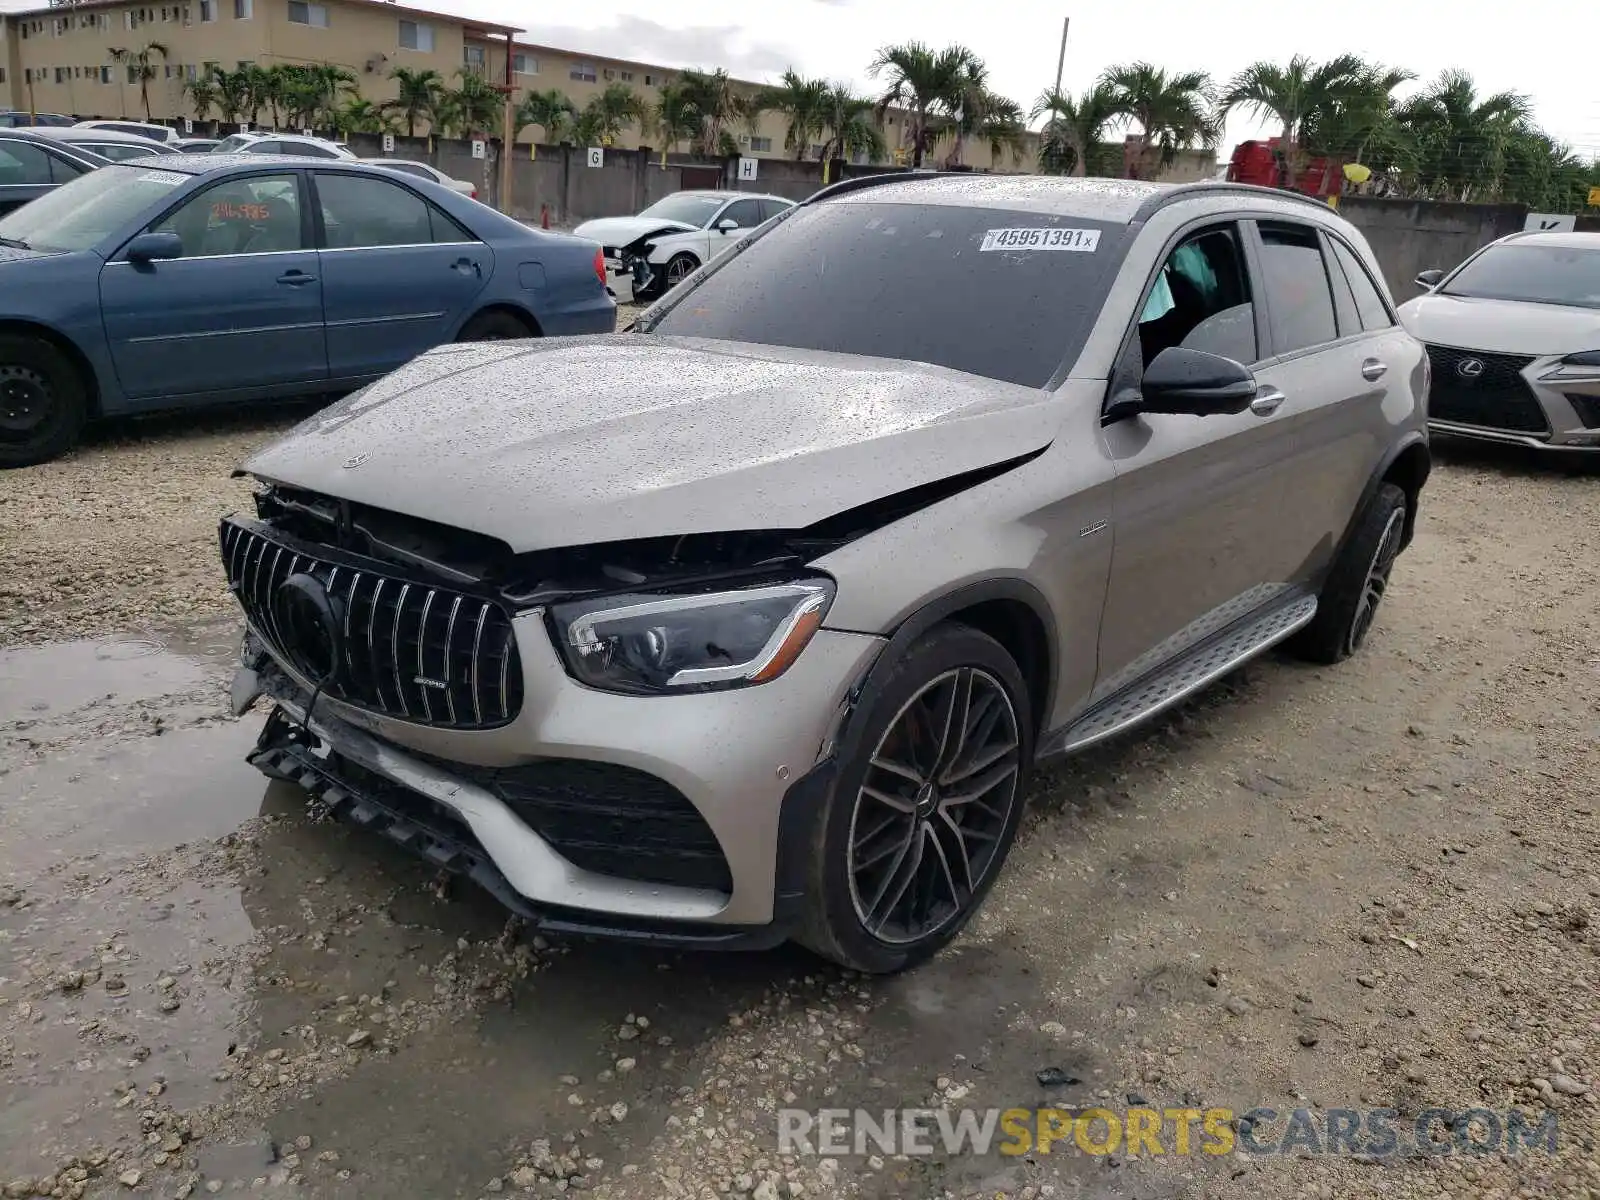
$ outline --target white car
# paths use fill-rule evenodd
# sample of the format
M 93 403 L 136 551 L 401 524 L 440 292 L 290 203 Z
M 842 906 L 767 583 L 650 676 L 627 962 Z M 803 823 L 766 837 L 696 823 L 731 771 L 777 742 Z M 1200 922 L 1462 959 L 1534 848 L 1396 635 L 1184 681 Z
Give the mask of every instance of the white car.
M 381 166 L 433 182 L 474 199 L 478 196 L 477 187 L 470 182 L 453 178 L 429 164 L 405 159 L 379 158 L 361 160 L 371 165 Z
M 706 190 L 684 190 L 667 197 L 632 217 L 601 218 L 583 223 L 574 230 L 576 236 L 601 244 L 606 258 L 608 277 L 614 288 L 619 284 L 639 300 L 652 300 L 687 277 L 691 272 L 739 243 L 764 222 L 794 207 L 794 202 L 775 195 Z
M 264 154 L 331 159 L 357 160 L 358 156 L 345 145 L 320 138 L 296 134 L 264 133 L 234 133 L 220 142 L 211 150 L 212 154 Z
M 178 131 L 171 127 L 158 124 L 124 120 L 92 119 L 77 122 L 72 128 L 106 130 L 118 133 L 132 135 L 167 144 L 174 143 L 179 140 L 180 135 Z
M 1555 450 L 1600 452 L 1600 232 L 1527 232 L 1512 234 L 1487 245 L 1449 273 L 1435 269 L 1420 273 L 1414 282 L 1428 292 L 1401 305 L 1398 312 L 1404 328 L 1426 345 L 1431 367 L 1429 422 L 1434 433 Z

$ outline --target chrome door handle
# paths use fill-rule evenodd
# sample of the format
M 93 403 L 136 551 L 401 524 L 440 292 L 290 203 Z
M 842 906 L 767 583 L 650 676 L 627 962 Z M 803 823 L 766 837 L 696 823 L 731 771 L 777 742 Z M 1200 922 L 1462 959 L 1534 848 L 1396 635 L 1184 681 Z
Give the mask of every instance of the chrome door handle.
M 1259 416 L 1271 415 L 1287 398 L 1281 390 L 1271 387 L 1264 387 L 1250 403 L 1249 408 L 1251 412 Z
M 1367 359 L 1362 363 L 1361 372 L 1364 378 L 1369 381 L 1377 381 L 1387 372 L 1387 365 L 1382 361 L 1375 359 Z

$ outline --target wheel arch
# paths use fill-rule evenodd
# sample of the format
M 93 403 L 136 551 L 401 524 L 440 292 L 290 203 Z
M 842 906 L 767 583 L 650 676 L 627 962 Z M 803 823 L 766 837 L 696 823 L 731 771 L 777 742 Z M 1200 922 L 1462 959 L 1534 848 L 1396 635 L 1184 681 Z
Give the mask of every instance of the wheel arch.
M 858 716 L 867 709 L 874 694 L 917 638 L 943 623 L 965 624 L 995 639 L 1012 656 L 1028 689 L 1035 749 L 1048 722 L 1059 669 L 1059 652 L 1054 617 L 1047 598 L 1035 585 L 1016 577 L 996 577 L 963 585 L 922 604 L 899 623 L 853 696 L 850 709 L 840 733 L 841 749 L 853 748 L 851 734 L 860 732 Z
M 74 340 L 54 327 L 24 318 L 6 317 L 0 319 L 0 335 L 31 336 L 49 343 L 65 355 L 77 371 L 85 390 L 88 414 L 91 418 L 102 416 L 102 397 L 98 376 L 89 357 Z
M 1382 485 L 1392 483 L 1400 487 L 1406 496 L 1406 513 L 1401 550 L 1405 549 L 1410 543 L 1414 534 L 1420 492 L 1431 471 L 1431 458 L 1426 435 L 1418 431 L 1402 439 L 1389 449 L 1369 478 L 1328 563 L 1328 571 L 1341 559 L 1360 525 L 1361 517 Z
M 505 314 L 517 319 L 529 330 L 531 336 L 544 336 L 543 330 L 537 316 L 528 308 L 506 301 L 493 301 L 475 308 L 462 322 L 457 331 L 457 337 L 474 321 L 483 316 L 494 314 Z

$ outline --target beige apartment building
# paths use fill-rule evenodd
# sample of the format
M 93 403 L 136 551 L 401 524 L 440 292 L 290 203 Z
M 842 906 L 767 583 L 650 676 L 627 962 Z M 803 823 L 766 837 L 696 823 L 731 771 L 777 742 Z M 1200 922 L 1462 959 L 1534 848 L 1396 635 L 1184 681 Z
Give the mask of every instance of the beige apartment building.
M 508 42 L 519 30 L 378 0 L 114 0 L 85 0 L 7 14 L 0 24 L 0 95 L 14 109 L 95 117 L 145 117 L 145 105 L 135 68 L 125 59 L 154 43 L 165 47 L 167 54 L 149 56 L 157 76 L 146 84 L 150 116 L 158 121 L 194 116 L 182 87 L 214 64 L 230 70 L 249 64 L 335 64 L 354 72 L 361 95 L 378 103 L 396 96 L 395 68 L 433 69 L 448 81 L 466 70 L 503 83 Z M 677 74 L 672 68 L 512 40 L 512 82 L 519 93 L 560 89 L 579 108 L 613 83 L 628 85 L 646 102 L 655 103 L 659 87 Z M 784 145 L 787 124 L 781 114 L 767 113 L 755 129 L 734 128 L 742 153 L 755 157 L 795 157 Z M 1032 149 L 1019 163 L 1007 156 L 992 164 L 988 146 L 969 139 L 962 160 L 976 169 L 1034 170 Z M 885 117 L 884 131 L 891 153 L 905 140 L 905 115 L 891 110 Z M 654 144 L 654 140 L 635 125 L 615 144 L 621 149 Z M 754 92 L 761 84 L 740 80 L 736 86 Z M 805 156 L 815 160 L 821 147 L 808 147 Z M 527 129 L 521 140 L 530 141 L 538 131 Z

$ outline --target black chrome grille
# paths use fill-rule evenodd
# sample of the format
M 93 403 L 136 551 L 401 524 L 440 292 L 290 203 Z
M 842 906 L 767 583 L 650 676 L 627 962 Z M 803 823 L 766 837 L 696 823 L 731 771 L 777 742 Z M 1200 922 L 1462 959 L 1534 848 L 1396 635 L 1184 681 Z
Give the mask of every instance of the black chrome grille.
M 395 577 L 378 565 L 340 565 L 293 548 L 232 520 L 221 522 L 221 551 L 230 585 L 255 630 L 283 660 L 297 664 L 312 647 L 301 644 L 307 635 L 299 623 L 284 621 L 281 606 L 273 604 L 276 590 L 291 574 L 310 574 L 326 589 L 342 626 L 337 671 L 324 685 L 325 694 L 373 712 L 428 725 L 466 729 L 497 727 L 514 719 L 522 706 L 522 674 L 510 616 L 496 603 L 444 588 Z
M 1530 356 L 1488 353 L 1429 344 L 1427 348 L 1432 369 L 1432 383 L 1428 401 L 1430 418 L 1522 433 L 1549 434 L 1550 428 L 1545 412 L 1520 372 L 1535 360 Z
M 693 804 L 671 784 L 651 774 L 615 764 L 562 759 L 509 768 L 480 768 L 451 763 L 448 769 L 494 794 L 566 859 L 582 869 L 618 878 L 732 893 L 731 872 L 713 831 Z

